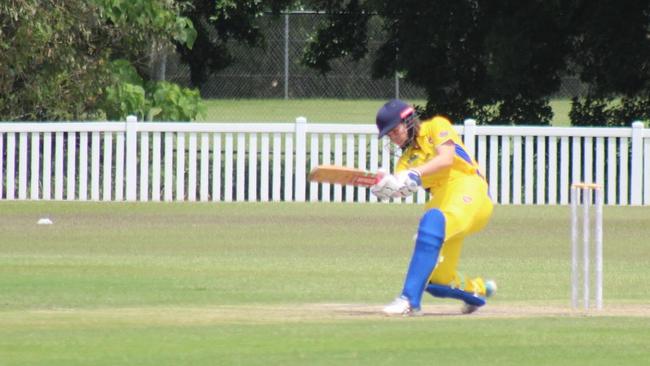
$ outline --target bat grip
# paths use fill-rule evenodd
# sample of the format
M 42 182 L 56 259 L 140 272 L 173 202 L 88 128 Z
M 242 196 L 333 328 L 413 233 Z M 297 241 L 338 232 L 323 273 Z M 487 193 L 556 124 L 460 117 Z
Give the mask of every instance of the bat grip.
M 386 172 L 380 171 L 379 170 L 376 174 L 375 179 L 375 184 L 379 183 L 384 177 L 386 174 Z

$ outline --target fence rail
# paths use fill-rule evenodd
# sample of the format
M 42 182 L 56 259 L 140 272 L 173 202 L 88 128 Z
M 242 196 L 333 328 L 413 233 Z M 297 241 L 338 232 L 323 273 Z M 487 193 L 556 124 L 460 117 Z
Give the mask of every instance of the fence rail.
M 377 202 L 366 188 L 310 183 L 306 179 L 310 169 L 316 165 L 332 163 L 375 170 L 380 168 L 391 170 L 397 159 L 387 148 L 388 139 L 378 139 L 374 125 L 310 124 L 303 118 L 297 118 L 295 123 L 160 123 L 138 122 L 132 116 L 126 122 L 54 123 L 0 123 L 0 199 L 123 201 L 303 201 Z M 641 122 L 634 122 L 630 128 L 608 128 L 479 126 L 472 120 L 466 120 L 463 125 L 455 126 L 470 151 L 474 153 L 490 185 L 490 193 L 495 202 L 502 204 L 568 204 L 570 181 L 592 181 L 604 185 L 605 203 L 611 205 L 650 205 L 650 129 L 645 129 Z M 426 193 L 421 191 L 411 197 L 393 202 L 422 203 L 427 199 Z

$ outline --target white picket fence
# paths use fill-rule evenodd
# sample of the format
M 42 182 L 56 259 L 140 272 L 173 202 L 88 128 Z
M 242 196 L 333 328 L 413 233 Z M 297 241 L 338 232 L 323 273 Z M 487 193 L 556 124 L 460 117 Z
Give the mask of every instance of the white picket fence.
M 315 165 L 332 163 L 375 170 L 379 168 L 390 169 L 398 158 L 390 154 L 387 139 L 377 140 L 375 125 L 325 124 L 308 124 L 305 118 L 298 118 L 295 123 L 156 123 L 138 122 L 132 116 L 125 122 L 51 123 L 0 123 L 0 199 L 4 200 L 155 201 L 300 201 L 377 202 L 366 188 L 309 183 L 306 175 Z M 640 122 L 633 123 L 631 128 L 600 128 L 481 126 L 467 119 L 462 126 L 456 126 L 470 151 L 474 153 L 490 185 L 490 195 L 499 204 L 568 204 L 570 183 L 576 181 L 598 182 L 604 185 L 606 205 L 650 205 L 650 131 Z M 400 202 L 424 203 L 428 195 L 422 191 Z

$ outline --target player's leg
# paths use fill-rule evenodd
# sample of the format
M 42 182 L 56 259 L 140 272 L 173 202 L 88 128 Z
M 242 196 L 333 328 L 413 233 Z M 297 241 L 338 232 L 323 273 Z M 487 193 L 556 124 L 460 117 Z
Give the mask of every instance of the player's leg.
M 466 287 L 456 287 L 453 285 L 445 285 L 434 283 L 429 283 L 427 286 L 426 291 L 436 297 L 457 299 L 463 301 L 464 305 L 462 309 L 464 313 L 469 313 L 474 311 L 486 304 L 486 299 L 494 295 L 496 291 L 496 283 L 491 280 L 484 280 L 479 277 L 468 280 Z
M 459 185 L 436 193 L 433 198 L 427 205 L 428 210 L 420 221 L 416 243 L 407 274 L 402 294 L 395 301 L 384 308 L 384 312 L 388 314 L 408 314 L 419 310 L 422 296 L 430 276 L 437 264 L 439 252 L 443 246 L 443 241 L 459 237 L 463 237 L 466 233 L 480 230 L 487 222 L 492 210 L 492 204 L 487 194 L 487 186 L 484 181 L 477 176 L 476 179 L 469 179 L 461 181 Z M 459 256 L 462 245 L 458 245 L 457 257 Z
M 446 240 L 451 240 L 457 237 L 464 238 L 483 229 L 487 224 L 493 212 L 493 203 L 487 193 L 487 183 L 477 176 L 458 181 L 443 192 L 445 194 L 439 194 L 431 200 L 431 205 L 440 209 L 444 214 L 447 219 L 446 236 Z
M 456 191 L 463 191 L 462 195 L 441 202 L 441 208 L 447 219 L 447 238 L 442 247 L 439 262 L 430 278 L 430 282 L 426 289 L 431 294 L 438 297 L 461 299 L 465 305 L 462 311 L 471 312 L 485 304 L 485 298 L 493 295 L 496 290 L 496 284 L 492 281 L 486 281 L 480 277 L 465 280 L 462 274 L 457 271 L 457 267 L 462 249 L 464 237 L 469 234 L 479 231 L 486 225 L 492 213 L 493 205 L 486 193 L 487 186 L 481 181 L 475 180 L 463 181 L 459 187 L 454 187 Z
M 462 273 L 457 271 L 457 267 L 462 249 L 463 241 L 463 237 L 457 237 L 446 241 L 443 245 L 439 258 L 438 264 L 429 279 L 426 291 L 437 297 L 458 299 L 470 304 L 481 306 L 485 304 L 485 297 L 487 297 L 485 281 L 479 277 L 466 280 Z
M 445 236 L 445 218 L 440 210 L 434 208 L 428 210 L 420 220 L 415 246 L 408 269 L 404 285 L 401 296 L 384 308 L 384 312 L 390 315 L 416 313 L 420 308 L 421 299 L 430 275 L 434 269 L 438 260 L 438 255 Z

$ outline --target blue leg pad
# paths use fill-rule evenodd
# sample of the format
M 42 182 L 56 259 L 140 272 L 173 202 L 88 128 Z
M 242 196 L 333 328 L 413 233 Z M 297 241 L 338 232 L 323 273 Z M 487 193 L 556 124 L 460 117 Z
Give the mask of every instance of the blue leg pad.
M 419 308 L 422 296 L 429 278 L 437 263 L 439 252 L 443 242 L 445 234 L 445 218 L 441 211 L 437 209 L 429 209 L 423 216 L 419 224 L 417 237 L 415 246 L 409 266 L 404 285 L 402 295 L 409 299 L 410 303 L 413 308 Z
M 486 302 L 484 298 L 476 296 L 472 293 L 467 292 L 459 289 L 448 286 L 441 285 L 429 283 L 426 289 L 427 292 L 436 297 L 445 298 L 452 298 L 464 301 L 466 303 L 477 306 L 483 306 Z

